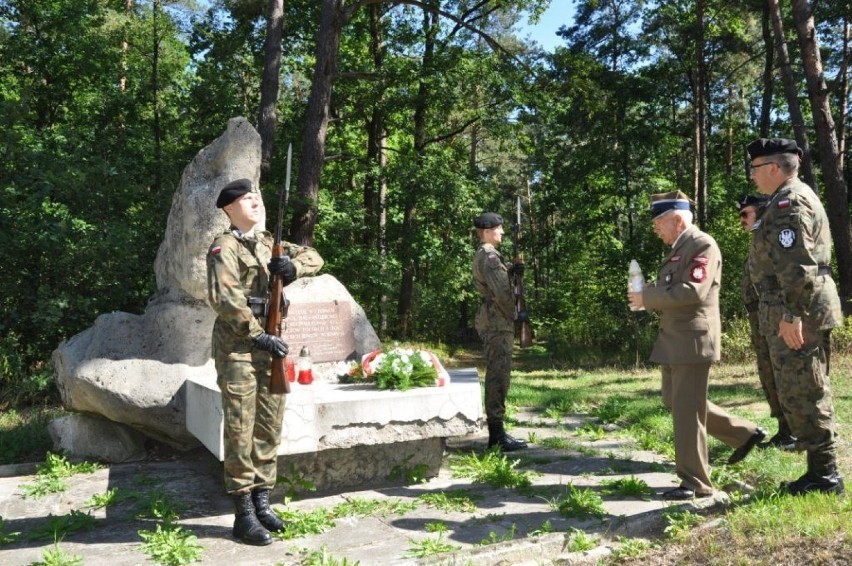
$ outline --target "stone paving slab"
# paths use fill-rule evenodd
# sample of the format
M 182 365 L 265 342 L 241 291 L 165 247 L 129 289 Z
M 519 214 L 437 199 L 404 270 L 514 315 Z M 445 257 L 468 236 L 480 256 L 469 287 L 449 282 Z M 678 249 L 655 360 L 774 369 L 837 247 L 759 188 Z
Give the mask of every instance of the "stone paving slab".
M 329 509 L 345 501 L 381 499 L 403 502 L 414 502 L 422 494 L 461 490 L 473 497 L 478 508 L 472 513 L 440 511 L 423 503 L 408 513 L 337 519 L 334 527 L 323 534 L 276 542 L 266 547 L 253 547 L 237 543 L 231 536 L 233 513 L 230 499 L 222 492 L 221 464 L 203 448 L 171 460 L 114 465 L 91 474 L 81 474 L 69 479 L 70 490 L 36 499 L 23 499 L 21 487 L 35 480 L 33 467 L 0 467 L 0 514 L 5 522 L 4 533 L 29 533 L 43 528 L 49 515 L 66 515 L 73 510 L 86 513 L 85 501 L 116 486 L 125 491 L 148 495 L 158 488 L 183 505 L 179 525 L 193 532 L 204 549 L 199 564 L 238 566 L 247 565 L 301 564 L 308 552 L 325 547 L 331 557 L 351 565 L 464 564 L 476 565 L 514 564 L 594 563 L 611 548 L 617 536 L 641 536 L 660 532 L 664 525 L 663 511 L 670 505 L 660 499 L 660 494 L 678 483 L 671 466 L 658 455 L 636 449 L 629 441 L 609 437 L 597 442 L 582 442 L 579 437 L 571 438 L 585 447 L 582 453 L 544 448 L 534 444 L 529 449 L 509 454 L 527 462 L 521 469 L 532 471 L 535 495 L 523 495 L 514 490 L 493 488 L 454 477 L 445 464 L 438 476 L 423 484 L 378 486 L 357 490 L 306 494 L 302 499 L 288 503 L 288 508 L 307 511 L 321 507 Z M 82 557 L 86 566 L 118 566 L 154 563 L 140 549 L 139 529 L 155 529 L 156 521 L 134 517 L 135 502 L 127 501 L 113 508 L 91 511 L 96 523 L 93 531 L 70 533 L 59 544 L 64 553 Z M 606 515 L 599 519 L 563 518 L 547 501 L 564 490 L 568 484 L 600 491 Z M 0 565 L 28 565 L 42 560 L 43 550 L 53 548 L 53 542 L 20 540 L 0 547 Z M 454 552 L 420 559 L 408 555 L 413 542 L 439 536 L 426 530 L 428 523 L 443 523 L 447 529 L 443 540 L 459 549 Z M 600 490 L 604 480 L 632 476 L 644 480 L 655 494 L 643 499 L 608 495 Z M 576 527 L 599 538 L 600 547 L 583 555 L 567 555 L 564 532 Z M 449 453 L 483 452 L 485 437 L 480 434 L 448 442 Z M 724 503 L 726 495 L 700 500 L 701 507 Z M 554 429 L 535 428 L 538 439 L 554 433 Z M 283 491 L 277 488 L 272 501 L 281 506 Z M 531 430 L 512 430 L 513 434 L 524 439 Z M 548 521 L 552 532 L 541 533 Z

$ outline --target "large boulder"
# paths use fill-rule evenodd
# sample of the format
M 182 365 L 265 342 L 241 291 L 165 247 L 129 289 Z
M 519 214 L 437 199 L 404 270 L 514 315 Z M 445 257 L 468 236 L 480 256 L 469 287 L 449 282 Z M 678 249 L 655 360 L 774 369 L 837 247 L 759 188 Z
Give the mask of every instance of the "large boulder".
M 216 375 L 211 356 L 211 336 L 215 315 L 207 303 L 206 254 L 212 239 L 228 227 L 227 219 L 214 205 L 222 186 L 238 178 L 248 178 L 257 184 L 261 157 L 261 141 L 257 132 L 245 118 L 231 119 L 224 134 L 199 152 L 185 170 L 173 199 L 165 234 L 154 264 L 158 289 L 142 315 L 117 312 L 100 315 L 92 327 L 61 343 L 52 356 L 57 384 L 64 406 L 69 410 L 99 416 L 120 423 L 180 449 L 196 447 L 199 441 L 186 429 L 184 384 L 187 378 Z M 352 301 L 353 318 L 358 324 L 355 347 L 362 353 L 378 347 L 379 341 L 362 310 L 338 282 L 331 299 Z M 292 286 L 304 290 L 307 284 L 301 280 Z

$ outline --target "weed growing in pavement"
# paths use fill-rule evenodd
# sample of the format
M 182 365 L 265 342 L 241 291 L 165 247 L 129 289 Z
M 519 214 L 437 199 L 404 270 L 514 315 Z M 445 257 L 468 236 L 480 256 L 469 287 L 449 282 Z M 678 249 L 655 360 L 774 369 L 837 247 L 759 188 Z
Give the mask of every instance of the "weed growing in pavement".
M 520 461 L 510 459 L 499 450 L 492 449 L 484 453 L 481 457 L 473 453 L 451 459 L 450 468 L 454 478 L 471 478 L 474 483 L 484 483 L 496 488 L 522 488 L 531 486 L 531 472 L 514 470 Z
M 136 513 L 136 519 L 153 519 L 160 520 L 166 523 L 172 523 L 178 520 L 179 512 L 185 510 L 186 506 L 166 492 L 165 488 L 160 487 L 140 497 Z
M 567 450 L 589 457 L 598 455 L 599 451 L 596 449 L 582 444 L 573 440 L 562 437 L 551 437 L 542 440 L 540 444 L 545 448 Z
M 60 541 L 56 540 L 52 548 L 43 549 L 41 560 L 33 563 L 29 566 L 83 566 L 83 558 L 77 555 L 67 553 L 58 546 Z
M 552 419 L 558 425 L 561 420 L 562 416 L 562 411 L 558 407 L 554 406 L 550 406 L 545 409 L 544 414 L 547 418 Z
M 96 525 L 96 519 L 90 514 L 73 510 L 65 515 L 56 516 L 49 514 L 44 524 L 30 531 L 26 537 L 30 540 L 55 540 L 64 538 L 66 534 L 82 531 L 90 531 L 94 529 Z
M 447 531 L 446 525 L 439 523 L 428 523 L 425 529 L 429 532 L 436 532 L 438 536 L 435 538 L 427 538 L 419 540 L 409 539 L 410 547 L 405 553 L 405 557 L 414 558 L 421 558 L 452 551 L 460 549 L 460 546 L 453 545 L 445 541 L 444 537 Z
M 84 506 L 93 509 L 99 509 L 117 505 L 131 498 L 138 498 L 138 495 L 129 493 L 117 487 L 110 489 L 103 493 L 97 494 L 93 494 L 91 498 L 84 503 Z
M 541 536 L 541 535 L 554 532 L 554 529 L 550 520 L 546 520 L 538 529 L 533 530 L 529 532 L 529 536 Z
M 0 546 L 8 544 L 17 541 L 20 535 L 20 532 L 8 532 L 4 517 L 0 517 Z
M 621 395 L 614 395 L 606 398 L 601 402 L 591 409 L 590 414 L 595 417 L 601 422 L 605 424 L 612 423 L 617 423 L 621 421 L 627 413 L 630 406 L 630 399 Z
M 646 539 L 634 538 L 629 538 L 622 536 L 616 536 L 616 542 L 620 545 L 612 552 L 612 558 L 616 561 L 629 558 L 634 558 L 640 556 L 647 550 L 652 547 L 652 543 Z
M 179 566 L 196 561 L 200 558 L 203 549 L 192 532 L 170 522 L 157 523 L 155 531 L 145 530 L 139 530 L 138 534 L 144 541 L 141 547 L 142 551 L 149 556 L 156 562 L 168 566 Z
M 315 492 L 317 488 L 315 484 L 305 479 L 304 475 L 298 472 L 293 464 L 291 464 L 288 474 L 284 476 L 277 475 L 276 480 L 279 485 L 285 486 L 284 497 L 284 501 L 298 499 L 303 492 Z
M 424 463 L 409 467 L 408 464 L 415 455 L 411 454 L 404 459 L 403 463 L 392 467 L 389 475 L 389 479 L 394 480 L 402 479 L 407 484 L 417 484 L 424 483 L 427 479 L 426 474 L 429 470 L 429 466 Z
M 682 542 L 686 541 L 692 528 L 702 523 L 704 519 L 702 516 L 686 510 L 668 509 L 663 513 L 667 524 L 664 530 L 667 537 L 677 542 Z
M 416 508 L 419 504 L 415 501 L 373 499 L 371 500 L 360 498 L 353 498 L 335 506 L 331 512 L 331 517 L 336 518 L 355 516 L 362 516 L 377 515 L 386 516 L 390 514 L 403 514 Z
M 551 508 L 567 518 L 577 518 L 582 520 L 590 518 L 602 518 L 607 514 L 602 504 L 602 500 L 599 494 L 592 489 L 584 488 L 578 488 L 569 483 L 566 486 L 566 492 L 550 499 L 545 499 Z
M 299 561 L 300 566 L 357 566 L 361 563 L 359 561 L 351 562 L 345 558 L 337 559 L 330 554 L 326 545 L 323 545 L 320 549 L 309 551 L 303 559 Z M 276 566 L 283 564 L 277 563 Z
M 422 501 L 429 506 L 444 512 L 464 512 L 471 513 L 477 511 L 477 506 L 473 499 L 481 499 L 481 496 L 475 496 L 459 490 L 428 493 L 418 496 L 418 500 Z
M 592 423 L 586 423 L 576 430 L 577 435 L 588 439 L 592 441 L 596 441 L 605 438 L 606 433 L 600 425 Z
M 92 473 L 103 467 L 97 464 L 85 462 L 76 464 L 68 462 L 64 456 L 48 452 L 44 463 L 40 464 L 37 469 L 35 483 L 23 485 L 23 498 L 39 498 L 51 493 L 63 492 L 68 489 L 68 484 L 65 479 L 79 473 Z
M 602 481 L 601 486 L 605 495 L 619 495 L 627 497 L 634 497 L 648 501 L 653 493 L 653 491 L 644 480 L 635 477 L 632 474 L 630 477 Z
M 566 541 L 566 547 L 569 552 L 582 552 L 590 550 L 596 547 L 599 544 L 597 538 L 588 534 L 584 530 L 573 527 L 568 530 L 565 535 Z
M 490 531 L 487 539 L 482 539 L 479 544 L 479 546 L 485 546 L 513 540 L 516 532 L 516 525 L 513 523 L 507 533 L 501 536 L 497 536 L 497 535 L 494 531 Z
M 279 515 L 286 524 L 284 529 L 273 533 L 273 535 L 283 540 L 293 539 L 312 534 L 321 534 L 329 530 L 335 526 L 334 518 L 331 512 L 321 508 L 310 511 L 291 510 L 274 508 L 274 512 Z

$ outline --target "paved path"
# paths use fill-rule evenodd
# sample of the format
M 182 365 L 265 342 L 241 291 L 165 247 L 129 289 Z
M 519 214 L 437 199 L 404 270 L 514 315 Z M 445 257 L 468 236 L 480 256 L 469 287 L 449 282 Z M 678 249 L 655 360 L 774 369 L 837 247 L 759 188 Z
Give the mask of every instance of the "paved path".
M 524 460 L 517 469 L 532 472 L 533 491 L 524 494 L 512 489 L 499 489 L 454 477 L 446 462 L 463 454 L 482 453 L 486 439 L 482 435 L 450 440 L 445 465 L 438 477 L 418 485 L 390 485 L 331 493 L 308 493 L 285 508 L 305 511 L 376 499 L 410 506 L 406 512 L 337 518 L 325 533 L 276 542 L 263 548 L 238 544 L 231 536 L 233 510 L 230 499 L 222 493 L 221 464 L 203 448 L 176 458 L 110 466 L 94 473 L 72 476 L 68 491 L 35 499 L 23 499 L 21 487 L 34 481 L 33 466 L 0 466 L 0 515 L 4 519 L 0 538 L 18 532 L 18 540 L 0 547 L 0 565 L 28 565 L 43 560 L 43 552 L 54 547 L 53 539 L 24 540 L 35 532 L 50 533 L 49 516 L 68 516 L 73 510 L 94 516 L 93 529 L 68 534 L 58 543 L 64 554 L 81 556 L 86 566 L 118 566 L 155 563 L 141 551 L 139 530 L 155 530 L 157 520 L 137 518 L 140 502 L 159 493 L 181 504 L 179 525 L 193 532 L 203 549 L 200 564 L 237 566 L 248 565 L 301 564 L 323 547 L 339 564 L 384 565 L 411 564 L 541 564 L 594 562 L 610 550 L 618 538 L 659 534 L 665 525 L 663 511 L 669 506 L 658 495 L 677 484 L 671 466 L 657 455 L 636 449 L 628 440 L 610 432 L 603 440 L 591 442 L 568 432 L 583 422 L 583 417 L 564 418 L 559 429 L 537 416 L 520 420 L 539 423 L 533 428 L 513 428 L 512 435 L 526 439 L 531 431 L 539 444 L 508 456 Z M 551 503 L 566 493 L 568 484 L 594 490 L 603 497 L 604 517 L 569 518 L 556 511 Z M 470 495 L 477 508 L 467 512 L 439 510 L 425 503 L 421 495 L 460 492 Z M 609 480 L 634 477 L 643 480 L 654 493 L 643 499 L 609 494 L 602 486 Z M 578 528 L 597 538 L 598 547 L 584 555 L 570 553 L 565 547 L 566 531 Z M 458 550 L 421 559 L 410 555 L 419 540 L 440 538 Z M 113 488 L 134 496 L 117 505 L 92 511 L 85 502 Z M 572 442 L 568 449 L 543 448 L 540 443 L 553 435 Z M 700 502 L 703 507 L 725 502 L 725 493 Z M 429 523 L 442 523 L 447 529 L 443 535 L 426 530 Z M 277 507 L 282 505 L 283 492 L 280 486 L 272 497 Z

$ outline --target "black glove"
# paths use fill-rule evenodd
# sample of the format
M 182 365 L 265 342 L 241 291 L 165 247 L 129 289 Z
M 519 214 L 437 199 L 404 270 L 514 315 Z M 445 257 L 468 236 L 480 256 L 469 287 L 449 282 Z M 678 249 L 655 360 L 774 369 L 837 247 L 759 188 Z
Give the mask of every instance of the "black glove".
M 517 322 L 529 322 L 529 316 L 527 311 L 525 310 L 520 310 L 517 315 Z
M 513 276 L 515 275 L 519 276 L 523 276 L 525 269 L 525 263 L 516 263 L 511 266 L 509 270 L 509 275 Z
M 295 281 L 297 277 L 295 264 L 290 260 L 289 256 L 282 256 L 280 257 L 273 257 L 269 263 L 268 267 L 270 274 L 282 276 L 282 280 L 285 286 Z
M 254 339 L 255 345 L 260 349 L 270 352 L 275 357 L 284 357 L 288 354 L 289 350 L 287 343 L 283 341 L 280 337 L 266 333 L 262 333 Z

